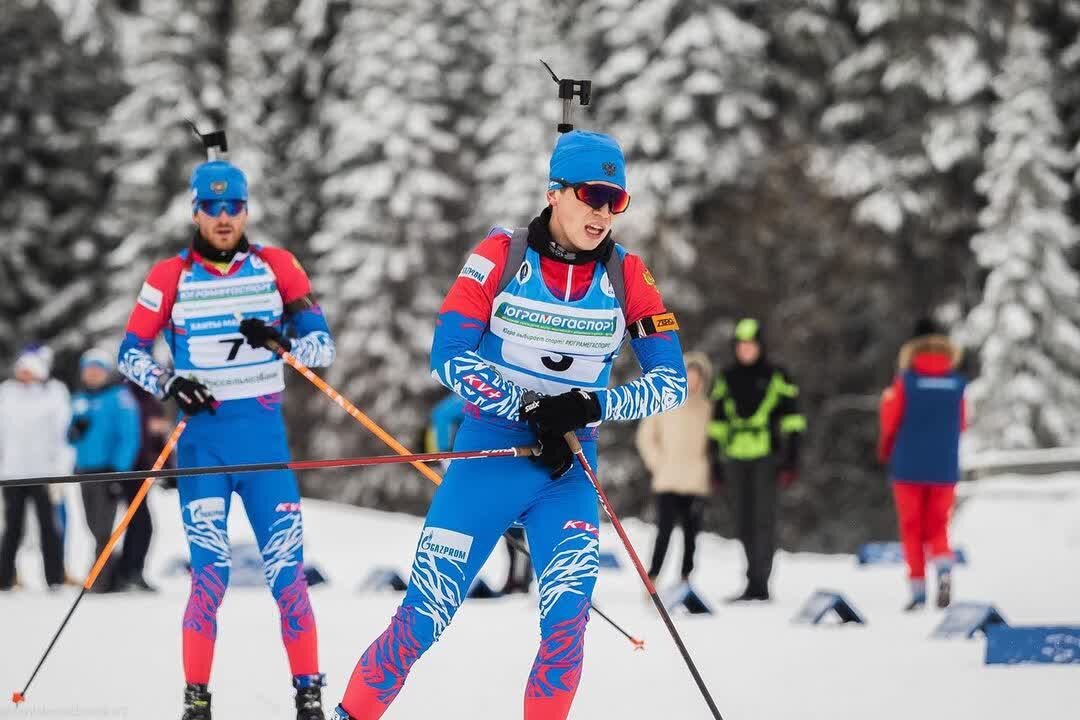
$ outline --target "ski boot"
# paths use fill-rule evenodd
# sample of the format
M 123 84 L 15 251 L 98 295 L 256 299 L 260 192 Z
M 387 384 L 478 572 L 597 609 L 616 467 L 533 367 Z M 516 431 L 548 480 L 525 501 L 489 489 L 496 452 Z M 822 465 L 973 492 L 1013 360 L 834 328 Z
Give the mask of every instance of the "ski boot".
M 936 599 L 936 604 L 938 608 L 943 609 L 948 607 L 951 602 L 951 572 L 943 571 L 938 574 L 938 583 Z
M 184 691 L 184 711 L 181 720 L 211 720 L 211 696 L 205 684 L 194 684 L 188 683 Z
M 325 684 L 325 674 L 320 674 L 297 676 L 293 678 L 293 685 L 296 689 L 295 703 L 297 712 L 295 720 L 325 720 L 322 703 L 321 689 Z

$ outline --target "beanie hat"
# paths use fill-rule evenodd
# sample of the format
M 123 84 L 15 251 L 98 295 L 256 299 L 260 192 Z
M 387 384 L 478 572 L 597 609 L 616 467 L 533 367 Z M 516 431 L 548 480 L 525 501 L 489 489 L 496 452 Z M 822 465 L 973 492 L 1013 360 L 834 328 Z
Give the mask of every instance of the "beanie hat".
M 549 189 L 559 188 L 561 180 L 571 184 L 590 182 L 607 182 L 626 190 L 625 161 L 621 148 L 613 138 L 603 134 L 577 130 L 560 135 L 551 156 L 549 166 Z
M 734 335 L 735 342 L 761 342 L 760 333 L 761 335 L 761 329 L 759 321 L 753 318 L 746 317 L 739 320 L 735 326 Z
M 43 346 L 29 346 L 22 350 L 15 360 L 14 367 L 14 372 L 28 371 L 37 379 L 41 381 L 48 379 L 51 369 L 52 352 Z
M 215 160 L 199 164 L 192 173 L 190 183 L 193 203 L 203 200 L 248 200 L 247 180 L 245 175 L 239 168 L 223 160 Z
M 92 348 L 83 353 L 80 359 L 79 367 L 81 371 L 89 367 L 97 367 L 110 372 L 114 369 L 114 359 L 112 355 L 99 348 Z

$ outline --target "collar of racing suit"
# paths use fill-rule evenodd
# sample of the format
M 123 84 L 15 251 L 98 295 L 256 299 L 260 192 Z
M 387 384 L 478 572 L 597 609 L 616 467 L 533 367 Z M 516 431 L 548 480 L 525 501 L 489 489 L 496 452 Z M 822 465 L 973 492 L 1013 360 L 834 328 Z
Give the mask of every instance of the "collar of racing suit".
M 556 243 L 550 232 L 549 225 L 552 211 L 550 205 L 531 221 L 528 227 L 528 241 L 530 246 L 542 256 L 564 263 L 578 265 L 595 262 L 605 263 L 613 250 L 615 242 L 610 231 L 597 247 L 592 250 L 575 252 L 566 250 Z
M 196 230 L 192 244 L 192 249 L 201 257 L 213 263 L 227 263 L 231 261 L 236 254 L 241 253 L 248 252 L 250 246 L 248 241 L 246 235 L 242 235 L 240 240 L 234 248 L 230 250 L 220 250 L 215 248 Z

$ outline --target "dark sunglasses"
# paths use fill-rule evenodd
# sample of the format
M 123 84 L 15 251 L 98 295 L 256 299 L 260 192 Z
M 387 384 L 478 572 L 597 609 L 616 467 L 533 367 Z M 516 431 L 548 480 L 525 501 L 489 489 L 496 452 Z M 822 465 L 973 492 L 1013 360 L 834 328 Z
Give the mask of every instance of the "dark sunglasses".
M 201 200 L 196 202 L 196 210 L 212 217 L 218 217 L 223 209 L 227 215 L 231 217 L 237 216 L 246 210 L 247 206 L 247 202 L 243 200 L 233 199 L 212 199 L 210 200 Z
M 577 199 L 597 210 L 601 209 L 604 205 L 608 205 L 612 214 L 620 214 L 626 211 L 630 203 L 630 195 L 623 189 L 609 185 L 589 183 L 573 183 L 554 177 L 551 181 L 573 190 Z

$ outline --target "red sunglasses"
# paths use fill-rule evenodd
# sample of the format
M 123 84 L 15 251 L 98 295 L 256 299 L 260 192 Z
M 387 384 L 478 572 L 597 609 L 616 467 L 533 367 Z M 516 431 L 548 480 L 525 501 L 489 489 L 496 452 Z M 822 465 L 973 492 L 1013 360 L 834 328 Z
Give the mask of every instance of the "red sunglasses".
M 209 199 L 207 200 L 201 200 L 196 202 L 196 210 L 204 213 L 209 216 L 214 217 L 218 217 L 223 209 L 228 216 L 233 217 L 237 216 L 246 210 L 247 206 L 247 201 L 236 199 Z
M 630 195 L 623 189 L 604 184 L 588 183 L 571 183 L 563 179 L 553 178 L 551 181 L 573 190 L 577 199 L 597 210 L 601 209 L 604 205 L 608 205 L 612 214 L 621 214 L 628 209 L 630 202 Z

